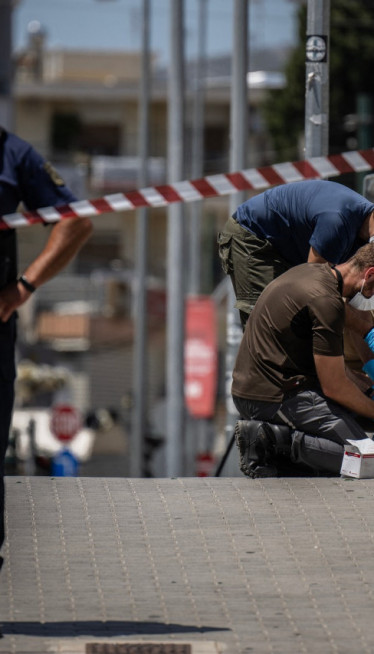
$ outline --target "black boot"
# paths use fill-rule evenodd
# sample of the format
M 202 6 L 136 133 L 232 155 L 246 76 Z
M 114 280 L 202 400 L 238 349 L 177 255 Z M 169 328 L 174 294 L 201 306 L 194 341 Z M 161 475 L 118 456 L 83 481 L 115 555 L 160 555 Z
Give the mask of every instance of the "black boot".
M 276 453 L 274 446 L 274 440 L 265 428 L 267 424 L 262 422 L 253 420 L 240 420 L 236 422 L 235 431 L 235 438 L 240 456 L 240 469 L 245 475 L 253 478 L 258 477 L 272 477 L 277 476 L 277 470 L 273 463 Z
M 268 423 L 264 423 L 263 426 L 269 437 L 273 442 L 276 458 L 275 464 L 278 471 L 278 476 L 283 477 L 303 477 L 318 476 L 317 471 L 310 467 L 299 454 L 300 446 L 300 441 L 303 436 L 303 432 L 292 431 L 288 426 Z
M 291 448 L 292 444 L 291 431 L 287 425 L 283 425 L 275 424 L 264 422 L 263 427 L 268 439 L 271 443 L 276 457 L 281 456 L 289 457 L 291 454 Z

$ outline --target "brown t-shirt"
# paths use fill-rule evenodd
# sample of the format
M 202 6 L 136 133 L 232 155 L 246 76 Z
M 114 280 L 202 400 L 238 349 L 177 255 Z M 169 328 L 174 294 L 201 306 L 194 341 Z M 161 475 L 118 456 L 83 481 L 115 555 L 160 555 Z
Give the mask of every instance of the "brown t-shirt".
M 258 299 L 247 323 L 234 368 L 232 390 L 233 395 L 247 399 L 274 402 L 282 401 L 285 393 L 306 387 L 312 388 L 318 386 L 318 380 L 314 363 L 313 354 L 332 356 L 343 356 L 343 332 L 345 308 L 337 280 L 329 265 L 330 264 L 304 264 L 294 267 L 270 283 Z

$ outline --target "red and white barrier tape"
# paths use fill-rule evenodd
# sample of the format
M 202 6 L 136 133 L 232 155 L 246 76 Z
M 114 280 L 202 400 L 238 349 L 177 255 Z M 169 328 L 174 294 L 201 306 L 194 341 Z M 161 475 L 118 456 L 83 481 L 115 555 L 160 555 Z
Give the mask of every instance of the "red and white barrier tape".
M 100 214 L 132 210 L 142 207 L 161 207 L 176 202 L 190 202 L 206 198 L 231 194 L 240 191 L 251 190 L 260 191 L 275 185 L 310 179 L 335 177 L 344 173 L 365 172 L 374 169 L 374 148 L 365 150 L 353 151 L 322 157 L 315 157 L 302 161 L 281 163 L 268 166 L 243 170 L 238 172 L 212 175 L 197 180 L 176 182 L 172 184 L 156 186 L 128 192 L 112 194 L 96 199 L 77 201 L 60 207 L 46 207 L 31 211 L 19 212 L 6 215 L 0 218 L 0 229 L 16 228 L 37 223 L 53 223 L 65 218 L 82 217 L 92 217 Z

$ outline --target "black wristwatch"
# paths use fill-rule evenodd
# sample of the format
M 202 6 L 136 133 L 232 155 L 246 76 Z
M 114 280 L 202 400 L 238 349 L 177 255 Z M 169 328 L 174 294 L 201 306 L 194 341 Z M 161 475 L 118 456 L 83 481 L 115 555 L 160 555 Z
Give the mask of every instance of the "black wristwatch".
M 30 293 L 34 293 L 36 291 L 36 287 L 31 283 L 30 283 L 24 275 L 22 275 L 18 277 L 17 282 L 20 282 Z

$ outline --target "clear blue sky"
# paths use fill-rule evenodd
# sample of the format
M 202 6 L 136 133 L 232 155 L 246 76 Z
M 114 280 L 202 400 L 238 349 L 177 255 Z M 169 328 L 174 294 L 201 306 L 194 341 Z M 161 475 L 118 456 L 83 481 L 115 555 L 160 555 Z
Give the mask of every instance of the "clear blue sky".
M 27 38 L 27 29 L 30 21 L 39 21 L 47 32 L 47 48 L 61 47 L 67 49 L 128 50 L 138 50 L 141 42 L 140 20 L 142 4 L 140 0 L 20 0 L 13 12 L 13 47 L 17 49 L 25 45 Z M 292 44 L 295 38 L 295 10 L 298 4 L 291 0 L 250 0 L 250 40 L 252 47 Z M 227 54 L 231 49 L 233 0 L 208 0 L 208 19 L 207 50 L 210 55 Z M 171 0 L 151 0 L 151 49 L 159 54 L 162 63 L 167 63 L 168 57 L 170 4 Z M 188 57 L 196 56 L 197 41 L 198 0 L 185 0 L 186 52 Z

